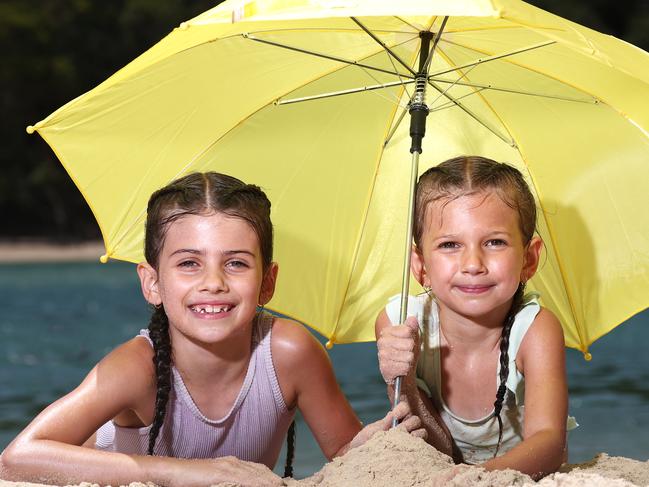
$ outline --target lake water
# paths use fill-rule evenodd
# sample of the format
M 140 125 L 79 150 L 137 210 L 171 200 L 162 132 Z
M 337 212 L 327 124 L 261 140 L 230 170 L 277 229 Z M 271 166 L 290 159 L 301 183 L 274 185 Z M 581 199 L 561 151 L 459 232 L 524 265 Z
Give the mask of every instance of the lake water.
M 140 292 L 133 265 L 122 263 L 99 264 L 89 263 L 0 265 L 0 451 L 44 407 L 76 386 L 95 363 L 116 345 L 134 336 L 148 321 L 149 312 Z M 570 392 L 570 413 L 576 417 L 581 426 L 569 436 L 570 462 L 584 461 L 601 451 L 642 460 L 649 459 L 649 350 L 649 312 L 645 311 L 614 330 L 591 346 L 593 360 L 585 363 L 580 352 L 568 349 L 567 363 Z M 379 419 L 387 412 L 388 402 L 378 370 L 374 343 L 336 346 L 329 352 L 338 378 L 346 395 L 362 421 L 366 423 Z M 326 462 L 305 424 L 298 418 L 295 476 L 299 478 L 310 475 Z M 276 471 L 281 472 L 284 459 L 281 455 Z

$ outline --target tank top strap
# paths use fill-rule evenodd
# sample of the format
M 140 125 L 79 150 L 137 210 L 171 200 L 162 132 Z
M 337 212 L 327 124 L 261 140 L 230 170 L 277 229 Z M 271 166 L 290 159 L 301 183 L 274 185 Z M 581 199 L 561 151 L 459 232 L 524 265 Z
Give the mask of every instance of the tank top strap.
M 149 330 L 147 329 L 140 329 L 139 334 L 135 336 L 137 337 L 135 338 L 140 337 L 144 338 L 148 341 L 152 348 L 154 348 L 154 345 L 152 340 L 150 337 Z
M 273 361 L 271 344 L 272 340 L 272 329 L 275 318 L 273 314 L 261 309 L 256 318 L 257 325 L 256 328 L 258 343 L 256 357 L 258 367 L 263 368 L 270 385 L 275 402 L 280 411 L 284 412 L 288 412 L 288 408 L 284 400 L 276 373 Z
M 518 370 L 516 366 L 516 360 L 519 349 L 524 338 L 530 327 L 534 321 L 541 308 L 538 301 L 539 293 L 529 293 L 524 296 L 522 309 L 516 315 L 510 333 L 508 352 L 509 373 L 506 383 L 507 388 L 514 393 L 518 405 L 523 404 L 524 396 L 524 377 Z M 500 362 L 498 368 L 498 373 L 500 370 Z

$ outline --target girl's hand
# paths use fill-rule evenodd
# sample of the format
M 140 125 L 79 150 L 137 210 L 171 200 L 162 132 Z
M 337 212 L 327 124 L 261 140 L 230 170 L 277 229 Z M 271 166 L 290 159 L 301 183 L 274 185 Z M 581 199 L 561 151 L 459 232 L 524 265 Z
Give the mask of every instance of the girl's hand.
M 419 345 L 419 327 L 416 318 L 411 316 L 407 318 L 404 324 L 393 326 L 382 326 L 378 334 L 377 342 L 379 365 L 381 373 L 387 385 L 393 384 L 396 377 L 405 377 L 410 381 L 414 383 L 415 370 L 420 348 Z
M 352 440 L 348 445 L 345 451 L 362 445 L 370 439 L 376 432 L 389 430 L 395 417 L 400 423 L 397 428 L 401 429 L 415 436 L 426 439 L 426 432 L 419 417 L 411 415 L 411 411 L 407 402 L 401 402 L 382 419 L 368 425 L 361 430 Z
M 179 462 L 173 473 L 173 477 L 165 484 L 171 487 L 178 487 L 207 486 L 222 483 L 232 483 L 243 487 L 252 486 L 281 486 L 285 485 L 282 479 L 271 471 L 266 465 L 240 460 L 233 456 L 227 456 L 214 459 L 202 460 L 184 460 Z

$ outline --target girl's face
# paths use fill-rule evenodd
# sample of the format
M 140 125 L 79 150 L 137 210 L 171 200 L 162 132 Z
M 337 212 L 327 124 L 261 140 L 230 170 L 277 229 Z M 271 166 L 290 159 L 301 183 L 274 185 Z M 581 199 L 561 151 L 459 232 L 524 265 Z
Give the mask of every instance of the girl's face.
M 428 206 L 421 249 L 413 251 L 412 262 L 413 273 L 422 285 L 429 287 L 442 307 L 463 316 L 477 319 L 492 317 L 499 319 L 504 318 L 520 282 L 528 280 L 535 272 L 542 245 L 540 238 L 535 237 L 525 246 L 520 229 L 518 213 L 510 207 L 492 190 L 450 200 L 446 199 L 433 202 Z
M 213 213 L 206 215 L 186 215 L 170 224 L 159 259 L 159 267 L 157 272 L 147 264 L 140 264 L 138 268 L 145 296 L 150 303 L 156 305 L 163 303 L 170 323 L 170 334 L 173 341 L 177 332 L 194 341 L 211 344 L 242 336 L 249 336 L 252 321 L 258 304 L 265 304 L 272 297 L 277 269 L 275 264 L 264 274 L 258 237 L 252 228 L 245 220 L 220 213 Z

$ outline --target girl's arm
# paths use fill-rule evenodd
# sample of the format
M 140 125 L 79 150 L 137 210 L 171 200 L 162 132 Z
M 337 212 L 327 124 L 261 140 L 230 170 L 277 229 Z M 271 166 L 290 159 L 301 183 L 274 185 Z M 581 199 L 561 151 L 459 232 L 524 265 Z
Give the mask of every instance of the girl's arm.
M 273 360 L 284 399 L 288 408 L 298 407 L 325 456 L 329 459 L 345 453 L 348 449 L 362 444 L 378 430 L 390 429 L 392 418 L 391 412 L 385 418 L 363 428 L 337 383 L 328 355 L 320 343 L 302 326 L 292 321 L 275 318 L 271 343 Z M 415 417 L 410 417 L 404 427 L 409 431 L 418 430 L 420 421 Z M 402 407 L 394 414 L 401 420 L 410 414 L 406 407 Z M 413 434 L 423 435 L 423 431 L 419 430 Z
M 516 362 L 525 378 L 525 409 L 523 435 L 525 440 L 505 454 L 487 462 L 483 466 L 490 470 L 512 468 L 537 478 L 556 471 L 563 461 L 566 444 L 566 426 L 568 398 L 565 364 L 565 347 L 563 331 L 557 318 L 548 310 L 542 308 L 522 342 Z
M 106 422 L 124 412 L 141 426 L 152 422 L 155 393 L 151 347 L 142 339 L 134 339 L 115 350 L 101 361 L 76 389 L 49 406 L 28 425 L 5 450 L 0 458 L 0 476 L 7 480 L 18 480 L 61 485 L 76 484 L 87 481 L 104 485 L 124 485 L 134 481 L 151 481 L 161 485 L 207 485 L 226 480 L 232 481 L 259 478 L 268 485 L 279 485 L 279 479 L 264 466 L 242 462 L 232 458 L 212 460 L 185 460 L 153 456 L 137 456 L 96 450 L 80 446 Z
M 394 399 L 394 381 L 396 377 L 402 377 L 400 401 L 407 402 L 411 411 L 420 418 L 427 433 L 427 442 L 435 448 L 459 461 L 459 454 L 455 450 L 452 438 L 447 428 L 429 397 L 417 386 L 415 374 L 419 348 L 419 329 L 415 318 L 409 317 L 403 325 L 393 326 L 384 309 L 378 316 L 375 325 L 379 362 L 381 372 L 387 384 L 388 395 L 392 403 Z

